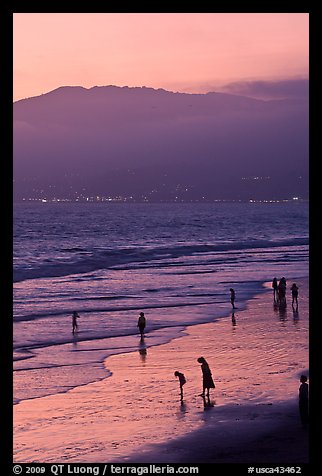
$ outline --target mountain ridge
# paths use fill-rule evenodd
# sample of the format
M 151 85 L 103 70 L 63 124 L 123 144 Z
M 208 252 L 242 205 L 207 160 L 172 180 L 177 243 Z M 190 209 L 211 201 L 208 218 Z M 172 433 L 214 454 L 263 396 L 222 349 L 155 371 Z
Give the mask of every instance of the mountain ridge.
M 75 85 L 60 86 L 56 88 L 45 93 L 40 94 L 35 96 L 24 98 L 14 101 L 14 105 L 20 102 L 55 94 L 66 91 L 82 91 L 87 92 L 103 90 L 126 91 L 131 91 L 136 92 L 140 91 L 145 92 L 154 92 L 170 94 L 174 95 L 195 96 L 202 96 L 217 95 L 228 96 L 243 97 L 251 99 L 255 101 L 262 101 L 267 102 L 267 100 L 257 99 L 245 95 L 229 93 L 213 91 L 211 91 L 204 93 L 191 93 L 175 91 L 167 90 L 163 88 L 155 88 L 144 86 L 120 86 L 109 84 L 111 85 L 99 86 L 94 86 L 87 88 L 83 86 Z
M 187 200 L 206 195 L 215 198 L 245 198 L 255 195 L 264 196 L 306 195 L 308 188 L 308 103 L 302 100 L 263 100 L 232 94 L 212 92 L 202 94 L 173 92 L 162 89 L 108 85 L 86 88 L 79 86 L 62 86 L 42 95 L 16 101 L 13 105 L 14 129 L 14 195 L 18 200 L 23 196 L 34 196 L 40 193 L 62 194 L 83 192 L 110 195 L 149 196 L 160 200 L 181 195 Z M 250 182 L 249 177 L 271 177 L 260 184 Z

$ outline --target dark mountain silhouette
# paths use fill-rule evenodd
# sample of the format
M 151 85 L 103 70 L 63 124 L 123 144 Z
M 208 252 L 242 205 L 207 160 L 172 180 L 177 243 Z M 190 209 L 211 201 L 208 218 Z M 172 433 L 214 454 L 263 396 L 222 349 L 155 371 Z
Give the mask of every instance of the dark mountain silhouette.
M 306 98 L 264 101 L 241 96 L 219 93 L 195 94 L 174 93 L 160 89 L 107 86 L 88 89 L 80 87 L 62 87 L 43 95 L 18 101 L 13 104 L 14 130 L 14 199 L 19 200 L 25 197 L 75 197 L 80 195 L 131 196 L 139 200 L 146 196 L 151 200 L 172 200 L 223 199 L 280 199 L 294 195 L 306 198 L 308 194 L 308 102 Z

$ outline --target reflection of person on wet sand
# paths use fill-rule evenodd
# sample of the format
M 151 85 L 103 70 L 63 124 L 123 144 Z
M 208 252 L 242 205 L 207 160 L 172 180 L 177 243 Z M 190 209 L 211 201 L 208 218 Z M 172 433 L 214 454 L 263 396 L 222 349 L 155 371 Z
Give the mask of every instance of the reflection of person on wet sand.
M 203 402 L 204 408 L 205 410 L 209 408 L 214 407 L 214 403 L 210 401 L 210 398 L 208 394 L 207 399 L 203 394 L 202 399 L 203 397 Z
M 232 325 L 235 326 L 236 326 L 236 320 L 234 312 L 232 312 Z
M 175 370 L 174 375 L 179 378 L 180 392 L 181 398 L 181 402 L 183 399 L 183 386 L 186 382 L 186 378 L 185 378 L 184 374 L 178 371 L 176 371 Z
M 79 317 L 78 313 L 75 311 L 73 311 L 72 318 L 72 333 L 74 334 L 77 329 L 78 329 L 78 325 L 77 320 Z
M 147 349 L 145 345 L 145 341 L 143 336 L 141 336 L 139 350 L 140 355 L 143 362 L 145 362 L 147 354 Z
M 141 335 L 141 339 L 144 335 L 144 331 L 146 324 L 146 320 L 143 312 L 140 312 L 140 313 L 137 325 L 139 328 L 140 333 Z
M 145 362 L 147 354 L 147 350 L 146 348 L 143 348 L 139 349 L 139 351 L 142 361 Z
M 287 309 L 285 305 L 279 305 L 278 309 L 279 317 L 280 321 L 285 321 L 287 318 Z
M 201 395 L 201 396 L 205 396 L 205 391 L 207 388 L 207 397 L 209 397 L 209 392 L 210 388 L 215 388 L 215 386 L 209 366 L 207 362 L 203 357 L 199 357 L 197 360 L 201 365 L 202 374 L 203 378 L 203 391 Z
M 293 322 L 296 323 L 298 322 L 299 318 L 298 306 L 297 305 L 295 309 L 293 305 L 292 309 L 293 311 Z

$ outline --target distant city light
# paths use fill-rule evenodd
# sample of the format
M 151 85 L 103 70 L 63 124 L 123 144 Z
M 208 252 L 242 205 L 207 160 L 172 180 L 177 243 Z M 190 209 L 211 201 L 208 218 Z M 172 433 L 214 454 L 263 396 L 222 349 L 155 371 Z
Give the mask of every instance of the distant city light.
M 235 199 L 211 198 L 204 195 L 199 197 L 191 198 L 183 198 L 183 195 L 173 194 L 172 197 L 166 198 L 155 196 L 158 191 L 155 188 L 146 194 L 125 196 L 121 195 L 109 196 L 100 195 L 86 196 L 81 193 L 76 192 L 72 196 L 66 197 L 47 196 L 39 190 L 39 196 L 27 197 L 23 197 L 21 201 L 28 202 L 55 203 L 60 202 L 89 203 L 134 203 L 138 202 L 157 203 L 185 202 L 194 203 L 202 202 L 217 203 L 240 203 L 244 202 L 253 203 L 270 203 L 295 202 L 308 202 L 308 200 L 300 197 L 301 196 L 293 196 L 286 198 L 266 198 L 258 199 L 254 198 L 250 199 Z M 181 190 L 185 195 L 185 188 Z
M 269 176 L 245 176 L 247 177 L 242 177 L 242 180 L 270 180 L 271 177 Z

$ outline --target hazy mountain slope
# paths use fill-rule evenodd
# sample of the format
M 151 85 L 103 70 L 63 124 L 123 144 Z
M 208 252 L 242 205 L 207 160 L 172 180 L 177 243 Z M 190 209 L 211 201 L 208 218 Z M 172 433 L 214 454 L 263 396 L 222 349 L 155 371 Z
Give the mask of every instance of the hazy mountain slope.
M 42 189 L 47 193 L 64 195 L 84 189 L 88 193 L 111 195 L 119 194 L 132 195 L 149 194 L 156 199 L 173 197 L 176 191 L 187 199 L 205 195 L 210 198 L 246 198 L 251 193 L 278 195 L 307 193 L 308 157 L 308 108 L 306 100 L 262 101 L 244 97 L 218 93 L 198 94 L 184 94 L 146 88 L 123 88 L 107 86 L 88 89 L 77 87 L 63 87 L 46 94 L 14 103 L 14 161 L 15 197 L 35 195 Z M 256 181 L 250 178 L 256 176 L 265 177 Z

